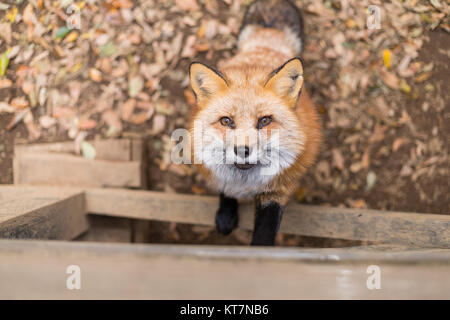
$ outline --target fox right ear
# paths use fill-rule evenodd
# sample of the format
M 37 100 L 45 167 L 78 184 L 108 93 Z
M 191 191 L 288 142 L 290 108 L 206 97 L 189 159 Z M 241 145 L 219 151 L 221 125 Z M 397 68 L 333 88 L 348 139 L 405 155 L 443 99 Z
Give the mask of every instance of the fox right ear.
M 301 61 L 299 58 L 294 58 L 289 60 L 284 64 L 270 74 L 268 79 L 265 84 L 265 87 L 271 90 L 281 97 L 286 98 L 291 106 L 295 106 L 301 90 L 303 83 L 303 69 Z
M 227 88 L 228 84 L 223 75 L 219 72 L 201 63 L 194 62 L 189 66 L 190 83 L 198 101 L 206 99 Z

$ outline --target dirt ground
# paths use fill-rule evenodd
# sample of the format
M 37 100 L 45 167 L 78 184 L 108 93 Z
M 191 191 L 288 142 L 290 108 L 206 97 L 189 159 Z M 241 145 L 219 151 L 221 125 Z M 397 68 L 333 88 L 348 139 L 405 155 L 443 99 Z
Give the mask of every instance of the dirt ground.
M 242 15 L 249 1 L 232 0 L 140 1 L 104 1 L 103 5 L 93 2 L 60 1 L 60 8 L 45 1 L 9 2 L 9 8 L 0 10 L 0 55 L 9 49 L 16 51 L 0 81 L 0 183 L 12 183 L 13 144 L 139 135 L 148 138 L 150 189 L 171 192 L 209 194 L 202 177 L 192 167 L 170 163 L 171 133 L 175 128 L 185 127 L 192 97 L 187 83 L 187 67 L 192 60 L 202 61 L 213 66 L 221 59 L 231 56 L 235 51 L 236 37 Z M 367 1 L 296 1 L 304 13 L 306 43 L 303 55 L 306 87 L 310 92 L 322 117 L 325 141 L 316 164 L 302 180 L 302 185 L 292 201 L 313 204 L 417 212 L 449 214 L 449 186 L 450 44 L 448 5 L 441 1 L 402 1 L 371 1 L 381 8 L 381 30 L 367 30 Z M 155 223 L 153 242 L 197 242 L 199 237 L 206 241 L 223 242 L 211 229 Z M 73 2 L 80 8 L 82 25 L 80 30 L 64 30 L 64 9 Z M 243 231 L 234 235 L 236 243 L 245 243 L 250 236 Z M 294 238 L 290 244 L 310 244 L 309 238 Z M 198 236 L 186 240 L 190 233 Z M 12 19 L 16 7 L 18 14 Z

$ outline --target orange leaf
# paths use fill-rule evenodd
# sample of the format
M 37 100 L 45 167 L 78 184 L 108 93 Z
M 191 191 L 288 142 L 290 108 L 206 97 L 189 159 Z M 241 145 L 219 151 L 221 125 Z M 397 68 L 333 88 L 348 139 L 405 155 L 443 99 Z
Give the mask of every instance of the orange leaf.
M 92 80 L 96 82 L 101 82 L 102 80 L 102 75 L 100 71 L 96 69 L 92 68 L 90 69 L 89 70 L 89 75 L 91 79 Z

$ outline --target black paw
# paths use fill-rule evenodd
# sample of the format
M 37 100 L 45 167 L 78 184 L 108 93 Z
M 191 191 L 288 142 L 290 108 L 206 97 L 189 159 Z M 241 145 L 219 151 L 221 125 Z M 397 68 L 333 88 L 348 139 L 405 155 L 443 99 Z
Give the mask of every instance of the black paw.
M 281 222 L 282 212 L 282 208 L 277 202 L 272 201 L 264 206 L 257 205 L 256 210 L 255 225 L 252 238 L 251 245 L 256 246 L 273 246 L 275 243 L 275 238 L 279 228 Z
M 220 201 L 220 206 L 216 214 L 216 219 L 215 219 L 217 231 L 222 234 L 227 235 L 231 233 L 233 229 L 237 227 L 238 223 L 238 204 L 236 199 L 232 198 L 228 198 L 221 194 Z
M 255 236 L 252 240 L 250 245 L 253 246 L 274 246 L 275 244 L 275 240 L 273 237 L 269 237 L 265 238 L 263 237 L 255 239 Z

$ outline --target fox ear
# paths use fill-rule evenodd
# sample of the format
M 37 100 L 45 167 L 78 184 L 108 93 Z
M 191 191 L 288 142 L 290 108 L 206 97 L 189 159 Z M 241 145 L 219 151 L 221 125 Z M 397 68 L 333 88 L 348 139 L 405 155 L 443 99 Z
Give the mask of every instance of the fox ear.
M 286 98 L 289 102 L 291 106 L 295 106 L 298 97 L 303 84 L 303 69 L 301 61 L 297 58 L 292 58 L 294 59 L 289 60 L 284 64 L 270 74 L 268 79 L 265 84 L 264 87 L 274 92 L 282 98 Z
M 201 63 L 195 62 L 191 64 L 189 69 L 190 81 L 191 86 L 193 89 L 195 94 L 198 101 L 206 99 L 223 90 L 227 88 L 228 84 L 223 75 L 219 72 Z

